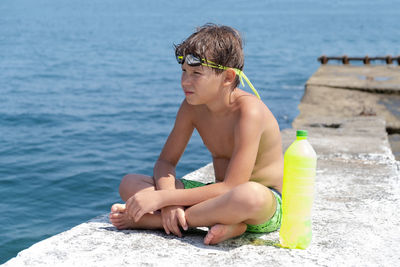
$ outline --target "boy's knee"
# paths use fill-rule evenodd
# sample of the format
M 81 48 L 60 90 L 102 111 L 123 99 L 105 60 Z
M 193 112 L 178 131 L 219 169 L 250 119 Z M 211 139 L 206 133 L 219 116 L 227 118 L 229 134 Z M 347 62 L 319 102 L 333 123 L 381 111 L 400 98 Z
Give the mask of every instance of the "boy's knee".
M 120 191 L 127 187 L 128 184 L 132 183 L 133 178 L 131 174 L 128 174 L 124 176 L 121 181 L 119 187 L 119 191 L 122 192 Z
M 233 201 L 251 213 L 256 213 L 264 208 L 265 204 L 269 201 L 268 194 L 266 187 L 258 183 L 254 182 L 248 182 L 239 186 L 234 189 L 235 191 L 233 195 Z
M 144 175 L 138 174 L 128 174 L 123 177 L 119 186 L 119 192 L 122 199 L 122 200 L 126 201 L 128 199 L 133 195 L 140 191 L 149 188 L 153 188 L 154 190 L 154 182 L 152 178 L 152 177 Z
M 119 186 L 119 193 L 122 199 L 124 200 L 126 197 L 126 193 L 129 183 L 130 185 L 133 178 L 132 175 L 128 174 L 122 178 L 122 179 Z
M 131 174 L 126 174 L 122 179 L 119 186 L 119 191 L 121 198 L 125 201 L 135 193 L 142 187 L 143 187 L 144 179 L 141 175 Z

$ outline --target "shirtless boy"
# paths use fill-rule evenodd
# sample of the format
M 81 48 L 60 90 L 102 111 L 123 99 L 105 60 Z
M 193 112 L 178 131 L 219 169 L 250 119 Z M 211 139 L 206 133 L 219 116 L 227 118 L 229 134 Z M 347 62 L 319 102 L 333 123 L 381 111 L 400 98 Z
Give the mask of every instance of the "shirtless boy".
M 186 230 L 190 227 L 211 227 L 204 239 L 204 244 L 215 244 L 240 235 L 247 231 L 252 232 L 270 232 L 279 229 L 281 218 L 281 202 L 280 193 L 282 189 L 283 159 L 279 126 L 273 115 L 263 102 L 255 96 L 242 90 L 237 87 L 243 76 L 248 81 L 243 74 L 244 58 L 241 37 L 235 29 L 225 26 L 206 24 L 176 47 L 176 57 L 182 68 L 181 83 L 185 97 L 177 114 L 175 124 L 154 167 L 153 177 L 137 174 L 129 174 L 124 177 L 119 188 L 120 195 L 125 204 L 113 204 L 109 218 L 117 229 L 164 229 L 166 233 L 182 237 L 181 228 Z M 216 182 L 206 185 L 198 182 L 175 178 L 175 168 L 195 128 L 198 132 L 212 156 Z

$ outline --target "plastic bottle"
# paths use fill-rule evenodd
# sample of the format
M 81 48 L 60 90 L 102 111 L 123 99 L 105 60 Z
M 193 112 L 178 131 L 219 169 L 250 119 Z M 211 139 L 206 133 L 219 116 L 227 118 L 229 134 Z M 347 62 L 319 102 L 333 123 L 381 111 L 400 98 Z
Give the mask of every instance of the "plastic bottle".
M 282 222 L 279 235 L 281 247 L 289 248 L 306 249 L 310 243 L 312 234 L 311 229 L 311 212 L 314 196 L 314 185 L 316 170 L 316 153 L 310 144 L 307 140 L 308 131 L 297 131 L 296 136 L 296 140 L 289 146 L 284 155 L 284 171 L 282 197 Z

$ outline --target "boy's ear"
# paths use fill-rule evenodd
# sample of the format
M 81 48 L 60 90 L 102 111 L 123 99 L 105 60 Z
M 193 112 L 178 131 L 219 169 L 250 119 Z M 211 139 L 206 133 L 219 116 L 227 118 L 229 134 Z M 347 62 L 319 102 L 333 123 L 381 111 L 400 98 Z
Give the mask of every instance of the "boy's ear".
M 229 86 L 235 82 L 236 74 L 236 72 L 231 68 L 227 68 L 229 69 L 226 69 L 225 73 L 224 84 L 225 86 Z

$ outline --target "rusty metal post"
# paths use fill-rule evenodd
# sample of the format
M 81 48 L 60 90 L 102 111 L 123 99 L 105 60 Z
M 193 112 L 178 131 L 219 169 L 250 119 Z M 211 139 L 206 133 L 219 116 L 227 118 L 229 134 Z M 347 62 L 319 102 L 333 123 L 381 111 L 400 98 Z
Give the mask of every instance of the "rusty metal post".
M 386 64 L 392 64 L 393 62 L 393 58 L 389 55 L 387 55 L 386 58 Z
M 349 63 L 349 60 L 347 55 L 344 55 L 342 58 L 342 63 L 346 65 L 350 64 Z
M 328 63 L 328 58 L 324 55 L 322 55 L 319 59 L 319 61 L 322 62 L 320 63 L 324 65 Z
M 369 59 L 368 55 L 366 55 L 363 60 L 363 62 L 365 65 L 369 65 L 370 63 L 370 57 Z

